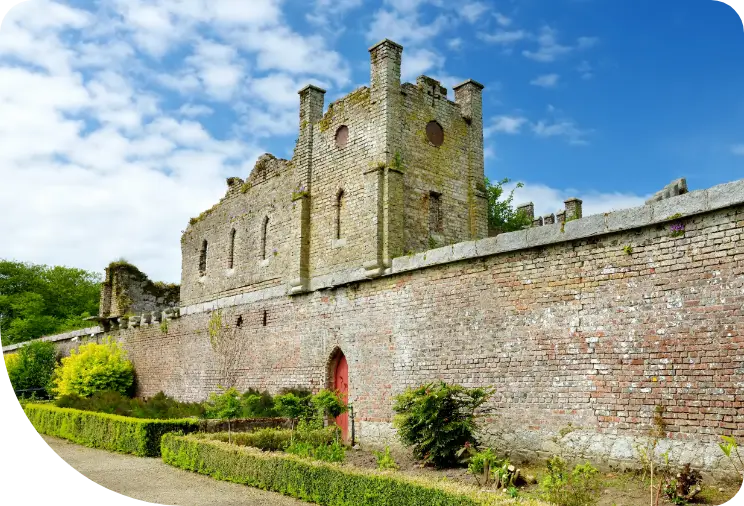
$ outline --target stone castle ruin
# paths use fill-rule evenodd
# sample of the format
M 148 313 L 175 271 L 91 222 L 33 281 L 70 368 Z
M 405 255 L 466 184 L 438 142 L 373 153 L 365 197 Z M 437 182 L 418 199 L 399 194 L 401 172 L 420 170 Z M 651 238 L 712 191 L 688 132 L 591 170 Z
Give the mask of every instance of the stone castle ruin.
M 192 220 L 182 238 L 182 279 L 180 289 L 154 284 L 130 265 L 114 264 L 107 270 L 97 327 L 43 339 L 55 341 L 63 352 L 85 341 L 112 335 L 125 345 L 137 371 L 139 395 L 150 396 L 160 391 L 182 400 L 203 400 L 221 384 L 279 392 L 283 388 L 336 388 L 340 359 L 348 365 L 348 400 L 354 406 L 356 435 L 363 445 L 394 444 L 392 398 L 406 388 L 441 379 L 469 387 L 494 386 L 497 391 L 485 410 L 483 441 L 513 457 L 546 457 L 555 453 L 614 466 L 638 466 L 635 450 L 661 410 L 667 437 L 660 442 L 660 453 L 670 449 L 669 461 L 724 475 L 730 470 L 716 443 L 721 435 L 744 437 L 744 180 L 690 192 L 684 180 L 675 181 L 641 207 L 583 217 L 581 200 L 569 198 L 560 212 L 536 218 L 532 203 L 520 207 L 534 222 L 530 229 L 489 236 L 484 178 L 482 96 L 484 87 L 471 79 L 455 87 L 453 101 L 438 81 L 422 75 L 415 84 L 401 82 L 402 47 L 387 39 L 371 48 L 371 83 L 324 107 L 324 90 L 309 85 L 299 92 L 299 135 L 291 161 L 263 154 L 247 178 L 229 177 L 225 196 L 213 207 Z

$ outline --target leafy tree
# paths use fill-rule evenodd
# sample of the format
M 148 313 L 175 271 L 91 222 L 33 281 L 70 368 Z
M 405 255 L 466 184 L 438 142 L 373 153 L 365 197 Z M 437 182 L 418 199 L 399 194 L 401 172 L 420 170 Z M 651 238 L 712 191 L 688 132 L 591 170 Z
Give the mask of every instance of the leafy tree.
M 516 188 L 511 191 L 508 197 L 500 200 L 504 192 L 503 184 L 504 185 L 512 181 L 506 177 L 500 181 L 492 182 L 486 177 L 485 182 L 488 204 L 488 219 L 489 227 L 501 233 L 519 230 L 530 226 L 532 222 L 530 218 L 522 212 L 513 209 L 512 204 L 515 190 L 524 186 L 521 182 L 517 183 Z
M 231 426 L 231 421 L 240 416 L 243 410 L 243 406 L 241 400 L 241 396 L 238 391 L 234 388 L 225 389 L 221 387 L 222 393 L 212 393 L 207 401 L 206 410 L 206 416 L 210 418 L 214 418 L 222 420 L 227 420 L 228 424 L 228 432 L 229 442 L 232 443 Z
M 4 260 L 0 260 L 0 331 L 4 345 L 28 341 L 42 336 L 85 327 L 90 324 L 84 319 L 98 312 L 101 276 L 97 274 L 79 269 L 58 266 L 52 267 Z
M 16 358 L 6 361 L 9 377 L 15 391 L 41 388 L 46 389 L 50 388 L 52 376 L 57 364 L 55 347 L 53 343 L 37 341 L 22 346 L 15 354 L 9 356 Z
M 75 394 L 84 397 L 90 397 L 94 392 L 107 391 L 114 391 L 125 395 L 130 394 L 134 383 L 134 369 L 132 364 L 126 357 L 126 352 L 119 343 L 109 338 L 103 344 L 91 343 L 80 346 L 77 350 L 72 350 L 70 356 L 63 358 L 60 365 L 55 371 L 53 393 L 58 396 Z
M 293 429 L 298 420 L 304 419 L 308 418 L 312 409 L 310 405 L 310 396 L 302 397 L 292 392 L 281 395 L 275 396 L 275 406 L 280 415 L 291 420 Z
M 413 452 L 416 457 L 441 468 L 458 463 L 459 452 L 464 446 L 477 447 L 477 442 L 474 435 L 477 428 L 475 411 L 492 396 L 493 390 L 480 388 L 468 389 L 459 385 L 449 385 L 441 381 L 437 383 L 432 383 L 408 390 L 395 398 L 394 409 L 397 413 L 394 422 L 403 443 L 413 447 Z

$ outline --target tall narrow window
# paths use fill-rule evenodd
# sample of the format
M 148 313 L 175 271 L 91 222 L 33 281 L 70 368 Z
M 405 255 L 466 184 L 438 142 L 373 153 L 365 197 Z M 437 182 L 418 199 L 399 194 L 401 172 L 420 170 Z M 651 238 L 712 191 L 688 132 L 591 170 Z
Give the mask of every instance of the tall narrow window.
M 336 239 L 342 239 L 342 213 L 344 202 L 344 189 L 340 189 L 337 195 L 336 204 Z
M 442 232 L 442 222 L 441 199 L 441 194 L 433 191 L 429 193 L 429 228 L 430 234 L 438 234 Z
M 234 265 L 234 254 L 235 244 L 236 230 L 232 229 L 230 233 L 230 237 L 228 257 L 228 269 L 233 269 Z
M 204 239 L 200 253 L 199 264 L 199 272 L 200 276 L 205 276 L 207 269 L 207 257 L 208 241 Z
M 267 237 L 269 221 L 269 217 L 268 216 L 264 218 L 262 227 L 261 236 L 261 257 L 264 261 L 267 257 Z

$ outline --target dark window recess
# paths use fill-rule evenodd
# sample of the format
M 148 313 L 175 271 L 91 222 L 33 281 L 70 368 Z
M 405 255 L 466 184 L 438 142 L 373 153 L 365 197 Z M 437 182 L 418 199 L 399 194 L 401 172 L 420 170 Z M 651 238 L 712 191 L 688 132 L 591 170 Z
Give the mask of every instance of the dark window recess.
M 207 268 L 207 254 L 208 244 L 207 240 L 203 240 L 202 247 L 200 252 L 199 265 L 199 272 L 200 276 L 205 276 Z
M 228 269 L 232 269 L 234 266 L 234 256 L 235 244 L 236 230 L 232 229 L 230 236 L 230 241 L 228 259 Z
M 336 132 L 335 141 L 338 148 L 343 148 L 347 145 L 349 136 L 349 128 L 345 125 L 341 125 Z
M 443 224 L 441 202 L 441 194 L 436 192 L 430 192 L 429 197 L 429 230 L 431 234 L 440 234 L 443 228 Z
M 439 147 L 443 144 L 444 140 L 444 132 L 442 127 L 437 121 L 432 121 L 427 124 L 426 129 L 426 135 L 429 142 L 435 147 Z
M 341 219 L 344 201 L 344 191 L 340 190 L 337 195 L 336 210 L 336 239 L 342 239 L 342 219 Z
M 238 327 L 241 327 L 243 323 L 243 318 L 242 316 L 238 316 L 236 323 L 237 328 Z
M 269 217 L 265 217 L 262 228 L 261 239 L 261 256 L 262 260 L 266 260 L 267 244 L 267 237 L 269 221 Z
M 267 318 L 268 314 L 267 310 L 265 310 L 263 311 L 262 320 L 262 324 L 263 326 L 267 326 Z

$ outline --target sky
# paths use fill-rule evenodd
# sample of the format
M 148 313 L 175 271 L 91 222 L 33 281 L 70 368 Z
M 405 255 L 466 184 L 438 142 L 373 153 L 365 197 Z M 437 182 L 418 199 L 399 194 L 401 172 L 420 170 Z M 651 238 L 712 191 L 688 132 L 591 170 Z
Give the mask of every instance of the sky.
M 246 178 L 262 152 L 291 159 L 298 128 L 298 91 L 308 83 L 326 88 L 326 105 L 369 82 L 369 46 L 387 37 L 403 45 L 403 80 L 412 83 L 422 73 L 440 80 L 453 99 L 452 86 L 470 77 L 484 84 L 486 176 L 525 183 L 515 194 L 514 203 L 533 201 L 539 215 L 559 211 L 567 197 L 583 198 L 585 215 L 641 205 L 649 196 L 676 178 L 685 177 L 691 190 L 744 178 L 744 27 L 736 12 L 726 4 L 708 0 L 169 0 L 112 0 L 60 2 L 29 0 L 11 9 L 0 28 L 0 258 L 101 271 L 111 261 L 124 257 L 156 280 L 180 282 L 180 237 L 189 220 L 224 196 L 227 176 Z

